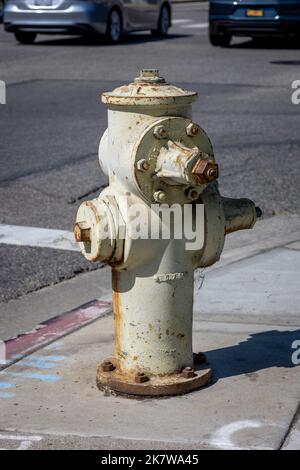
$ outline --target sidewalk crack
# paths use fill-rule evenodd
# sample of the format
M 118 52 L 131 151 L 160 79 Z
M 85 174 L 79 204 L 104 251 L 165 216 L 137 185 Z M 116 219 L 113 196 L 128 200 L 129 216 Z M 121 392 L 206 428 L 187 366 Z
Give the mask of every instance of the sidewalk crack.
M 282 450 L 282 449 L 294 427 L 296 423 L 300 417 L 300 402 L 299 402 L 293 417 L 282 439 L 277 450 Z

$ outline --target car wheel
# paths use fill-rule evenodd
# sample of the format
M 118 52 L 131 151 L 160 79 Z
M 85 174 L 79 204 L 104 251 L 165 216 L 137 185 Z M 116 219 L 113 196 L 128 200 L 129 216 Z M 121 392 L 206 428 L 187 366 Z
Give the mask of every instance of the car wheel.
M 110 43 L 117 43 L 120 41 L 122 34 L 122 20 L 120 12 L 116 9 L 113 9 L 110 14 L 108 20 L 107 24 L 106 37 Z
M 34 41 L 37 35 L 36 33 L 32 32 L 17 31 L 13 34 L 15 34 L 15 39 L 16 37 L 17 41 L 23 44 L 32 44 Z
M 226 31 L 225 32 L 217 34 L 210 33 L 209 36 L 210 42 L 213 46 L 228 47 L 230 44 L 232 37 L 232 35 Z
M 151 30 L 151 31 L 154 36 L 162 37 L 167 35 L 170 25 L 170 13 L 169 9 L 165 4 L 161 9 L 158 21 L 157 27 L 155 30 Z

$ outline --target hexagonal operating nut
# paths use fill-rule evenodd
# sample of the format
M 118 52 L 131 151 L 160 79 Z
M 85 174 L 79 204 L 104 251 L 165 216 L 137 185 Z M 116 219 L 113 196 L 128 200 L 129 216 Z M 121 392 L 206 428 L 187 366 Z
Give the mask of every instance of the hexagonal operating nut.
M 218 164 L 211 160 L 203 160 L 199 159 L 195 164 L 192 170 L 192 174 L 193 174 L 198 184 L 205 184 L 213 181 L 217 179 L 219 175 L 219 174 Z
M 158 139 L 163 139 L 167 137 L 167 131 L 163 125 L 157 125 L 159 126 L 155 126 L 154 131 L 154 136 Z
M 76 222 L 74 226 L 74 234 L 76 242 L 90 242 L 91 238 L 91 231 L 90 227 L 88 227 L 86 223 L 82 222 Z
M 186 127 L 186 134 L 189 136 L 193 137 L 197 135 L 199 131 L 199 126 L 196 124 L 192 122 Z

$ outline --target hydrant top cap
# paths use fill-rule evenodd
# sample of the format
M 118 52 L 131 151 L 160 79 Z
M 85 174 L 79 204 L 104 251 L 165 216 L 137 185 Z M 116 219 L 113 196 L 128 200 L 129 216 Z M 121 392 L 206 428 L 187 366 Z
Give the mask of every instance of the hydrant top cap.
M 186 105 L 191 103 L 197 99 L 197 93 L 190 91 L 168 84 L 163 77 L 160 77 L 158 70 L 152 69 L 143 69 L 135 80 L 131 83 L 117 88 L 110 92 L 104 92 L 102 95 L 102 102 L 106 104 L 111 104 L 119 106 L 134 105 L 152 106 L 159 105 Z

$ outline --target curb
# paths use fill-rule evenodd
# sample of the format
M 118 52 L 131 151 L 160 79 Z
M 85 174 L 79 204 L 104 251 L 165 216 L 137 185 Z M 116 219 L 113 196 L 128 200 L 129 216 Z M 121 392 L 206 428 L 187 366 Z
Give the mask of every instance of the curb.
M 4 341 L 5 353 L 6 356 L 4 365 L 0 363 L 0 371 L 23 359 L 24 357 L 53 342 L 87 325 L 108 314 L 112 311 L 112 307 L 111 302 L 97 300 L 93 300 L 74 309 L 52 318 L 36 326 L 33 330 L 6 341 Z

